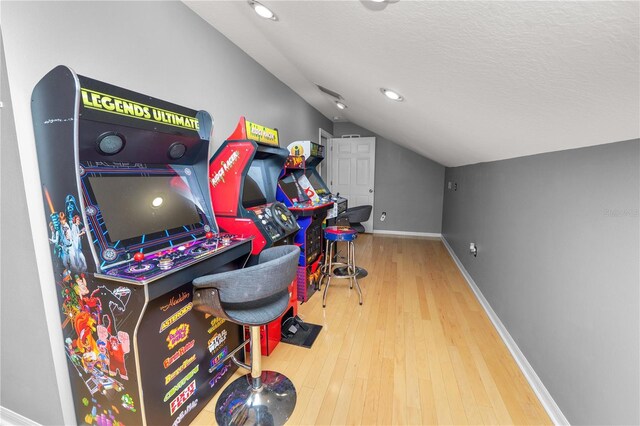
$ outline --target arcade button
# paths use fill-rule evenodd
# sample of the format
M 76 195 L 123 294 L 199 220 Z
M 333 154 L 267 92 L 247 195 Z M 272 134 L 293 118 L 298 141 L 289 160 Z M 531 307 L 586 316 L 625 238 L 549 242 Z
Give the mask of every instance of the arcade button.
M 158 267 L 163 270 L 166 270 L 171 269 L 174 263 L 173 259 L 171 257 L 165 256 L 158 261 Z
M 205 238 L 206 238 L 203 244 L 201 245 L 205 247 L 199 247 L 195 249 L 192 250 L 192 253 L 196 254 L 201 253 L 210 249 L 214 247 L 218 247 L 219 239 L 216 234 L 210 231 L 205 234 Z
M 131 274 L 138 274 L 152 270 L 154 267 L 154 265 L 150 263 L 136 263 L 136 264 L 126 269 L 125 272 Z

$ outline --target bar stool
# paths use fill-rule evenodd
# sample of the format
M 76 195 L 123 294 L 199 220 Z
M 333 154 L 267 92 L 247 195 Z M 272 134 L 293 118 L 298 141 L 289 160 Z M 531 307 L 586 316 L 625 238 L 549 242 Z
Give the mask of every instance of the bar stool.
M 296 404 L 297 397 L 294 385 L 285 375 L 272 371 L 262 371 L 261 362 L 260 326 L 269 323 L 282 315 L 288 306 L 289 298 L 288 286 L 296 277 L 300 251 L 298 246 L 286 245 L 265 249 L 259 256 L 258 264 L 250 267 L 201 277 L 194 280 L 193 308 L 250 328 L 250 339 L 241 344 L 220 361 L 220 365 L 230 359 L 239 366 L 251 370 L 251 373 L 237 379 L 225 388 L 219 397 L 215 409 L 216 422 L 221 425 L 283 425 L 292 413 Z M 250 342 L 251 365 L 246 365 L 235 358 L 234 354 Z
M 328 290 L 332 277 L 342 279 L 344 278 L 349 279 L 351 290 L 353 287 L 354 282 L 359 298 L 359 304 L 362 305 L 363 301 L 362 292 L 357 279 L 358 270 L 355 265 L 355 244 L 354 242 L 357 237 L 357 232 L 354 228 L 339 226 L 331 226 L 324 229 L 324 236 L 326 243 L 325 259 L 322 268 L 322 274 L 327 280 L 323 294 L 323 308 L 326 307 L 326 299 Z M 334 250 L 337 250 L 337 242 L 343 242 L 347 243 L 347 257 L 346 262 L 333 262 L 334 254 Z M 334 268 L 341 266 L 347 271 L 343 274 L 334 274 Z

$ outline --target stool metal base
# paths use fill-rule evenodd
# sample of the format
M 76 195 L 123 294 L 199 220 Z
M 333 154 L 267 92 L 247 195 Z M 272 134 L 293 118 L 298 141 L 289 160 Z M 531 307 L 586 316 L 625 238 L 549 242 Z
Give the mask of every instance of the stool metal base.
M 326 240 L 325 263 L 322 267 L 321 272 L 323 276 L 320 281 L 319 286 L 321 285 L 323 280 L 326 278 L 325 288 L 323 294 L 322 305 L 325 309 L 328 290 L 332 277 L 342 279 L 349 279 L 350 289 L 355 285 L 358 294 L 359 304 L 363 304 L 362 292 L 357 279 L 360 272 L 355 264 L 355 245 L 353 241 L 344 241 L 347 245 L 347 256 L 346 263 L 333 261 L 334 252 L 334 248 L 338 241 L 332 241 Z M 341 274 L 335 272 L 340 270 L 344 272 Z
M 297 396 L 294 384 L 285 376 L 275 371 L 263 371 L 260 378 L 262 383 L 258 389 L 254 389 L 252 385 L 252 376 L 248 374 L 233 381 L 221 394 L 216 405 L 216 420 L 219 425 L 258 425 L 263 426 L 282 425 L 289 419 L 295 408 Z
M 350 275 L 346 266 L 342 266 L 344 267 L 339 267 L 333 270 L 334 275 L 340 277 L 344 277 Z M 366 269 L 356 266 L 356 278 L 360 279 L 365 277 L 368 276 L 368 272 Z

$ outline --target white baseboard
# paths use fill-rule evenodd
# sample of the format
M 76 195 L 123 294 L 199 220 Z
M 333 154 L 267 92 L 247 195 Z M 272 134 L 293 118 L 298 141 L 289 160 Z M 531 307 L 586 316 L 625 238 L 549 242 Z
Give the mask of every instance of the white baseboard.
M 570 425 L 570 424 L 538 376 L 505 327 L 480 290 L 451 247 L 443 236 L 441 239 L 445 246 L 481 305 L 485 311 L 525 377 L 547 413 L 555 425 Z
M 15 426 L 40 426 L 40 424 L 11 410 L 0 405 L 0 425 Z
M 439 233 L 414 232 L 406 231 L 382 230 L 378 230 L 374 229 L 373 232 L 374 234 L 393 235 L 406 236 L 427 237 L 436 238 L 440 238 L 443 236 Z

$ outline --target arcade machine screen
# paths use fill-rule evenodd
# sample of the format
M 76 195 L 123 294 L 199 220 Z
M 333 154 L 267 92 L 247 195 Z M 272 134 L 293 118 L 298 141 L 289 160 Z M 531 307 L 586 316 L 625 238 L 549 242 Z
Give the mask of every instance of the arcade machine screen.
M 283 178 L 279 181 L 279 185 L 282 190 L 286 194 L 289 199 L 295 203 L 308 201 L 309 199 L 304 192 L 297 181 L 294 174 L 289 174 Z
M 124 243 L 142 235 L 150 235 L 186 226 L 193 227 L 202 223 L 200 209 L 194 204 L 193 195 L 188 187 L 177 176 L 89 176 L 88 181 L 93 195 L 100 208 L 111 242 L 120 241 Z
M 319 179 L 316 173 L 315 173 L 310 169 L 305 170 L 305 174 L 312 186 L 315 190 L 317 194 L 321 197 L 328 195 L 328 191 L 324 185 Z
M 262 205 L 267 204 L 266 198 L 256 181 L 248 175 L 245 178 L 242 197 L 242 203 L 243 207 L 248 208 L 254 207 Z

